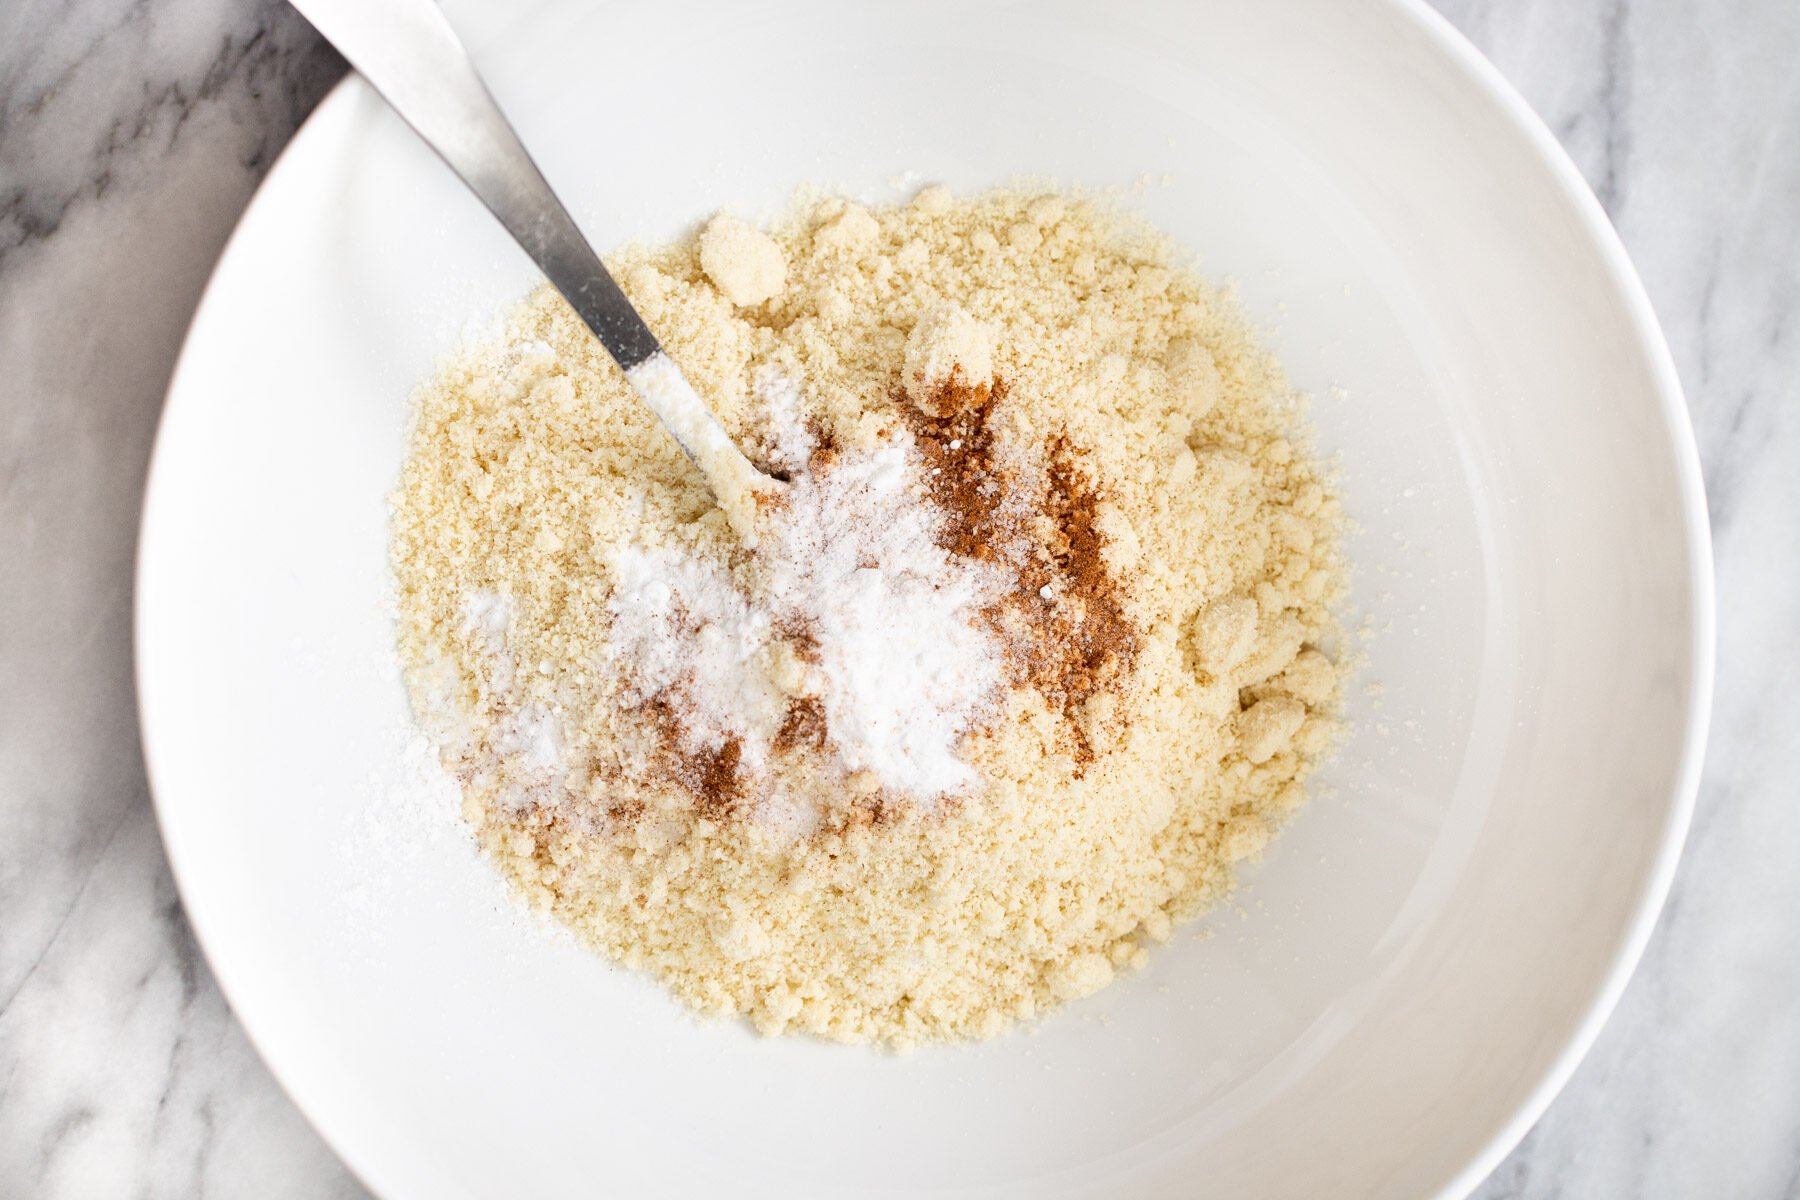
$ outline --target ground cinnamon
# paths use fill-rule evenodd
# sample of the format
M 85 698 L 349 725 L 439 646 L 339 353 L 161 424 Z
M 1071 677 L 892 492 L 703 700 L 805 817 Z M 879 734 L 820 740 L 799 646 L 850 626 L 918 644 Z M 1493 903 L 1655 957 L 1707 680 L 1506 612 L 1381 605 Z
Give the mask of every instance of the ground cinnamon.
M 1018 573 L 1020 587 L 1004 597 L 988 616 L 1002 635 L 1020 681 L 1036 689 L 1060 717 L 1078 770 L 1094 759 L 1096 752 L 1085 715 L 1089 699 L 1125 677 L 1136 650 L 1136 636 L 1123 608 L 1123 586 L 1109 572 L 1104 556 L 1105 536 L 1097 524 L 1100 494 L 1090 472 L 1080 465 L 1081 451 L 1062 434 L 1048 440 L 1041 482 L 1025 480 L 1018 466 L 999 460 L 992 417 L 1010 392 L 1006 380 L 971 383 L 958 365 L 914 404 L 903 387 L 893 392 L 926 462 L 932 498 L 946 514 L 940 544 L 954 553 L 987 561 L 1003 560 Z M 1053 536 L 1049 545 L 1034 544 L 1025 517 L 1046 516 Z M 1038 494 L 1027 504 L 1027 488 Z

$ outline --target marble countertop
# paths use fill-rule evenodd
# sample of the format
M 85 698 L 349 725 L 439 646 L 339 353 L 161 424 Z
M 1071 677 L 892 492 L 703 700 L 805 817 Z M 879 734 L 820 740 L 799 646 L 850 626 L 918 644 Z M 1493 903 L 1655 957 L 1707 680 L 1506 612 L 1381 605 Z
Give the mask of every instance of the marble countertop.
M 0 1196 L 365 1196 L 285 1097 L 233 1021 L 186 926 L 154 825 L 139 753 L 130 664 L 131 571 L 139 497 L 159 408 L 181 337 L 216 256 L 261 174 L 344 67 L 285 6 L 270 0 L 77 0 L 0 6 L 0 1107 Z M 1667 910 L 1621 1005 L 1567 1089 L 1478 1196 L 1800 1197 L 1800 803 L 1800 658 L 1784 644 L 1800 627 L 1800 40 L 1800 7 L 1791 0 L 1438 0 L 1440 8 L 1501 66 L 1568 148 L 1620 228 L 1665 326 L 1686 388 L 1708 481 L 1720 602 L 1718 691 L 1713 737 L 1694 826 Z

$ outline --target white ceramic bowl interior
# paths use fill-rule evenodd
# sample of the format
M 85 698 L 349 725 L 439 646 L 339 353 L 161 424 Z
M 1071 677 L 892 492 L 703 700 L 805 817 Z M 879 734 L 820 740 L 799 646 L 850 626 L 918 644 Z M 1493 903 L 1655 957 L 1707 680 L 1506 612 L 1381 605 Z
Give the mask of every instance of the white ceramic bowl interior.
M 169 399 L 147 499 L 138 600 L 143 730 L 164 832 L 190 916 L 239 1016 L 301 1107 L 374 1190 L 391 1197 L 908 1193 L 1410 1196 L 1464 1190 L 1514 1142 L 1589 1042 L 1639 952 L 1672 868 L 1694 783 L 1709 679 L 1711 593 L 1698 476 L 1679 395 L 1653 318 L 1609 228 L 1552 141 L 1481 60 L 1423 8 L 1380 0 L 1081 3 L 567 3 L 452 5 L 504 105 L 598 244 L 672 235 L 720 206 L 771 216 L 803 180 L 888 200 L 926 180 L 977 188 L 1020 175 L 1113 186 L 1236 287 L 1314 403 L 1321 443 L 1340 454 L 1369 659 L 1328 789 L 1278 841 L 1235 905 L 1156 952 L 1148 969 L 1014 1037 L 897 1057 L 693 1021 L 660 991 L 521 918 L 463 833 L 410 728 L 391 649 L 384 503 L 399 466 L 407 393 L 442 352 L 531 287 L 531 268 L 449 175 L 360 82 L 334 92 L 282 158 L 233 239 L 197 318 Z

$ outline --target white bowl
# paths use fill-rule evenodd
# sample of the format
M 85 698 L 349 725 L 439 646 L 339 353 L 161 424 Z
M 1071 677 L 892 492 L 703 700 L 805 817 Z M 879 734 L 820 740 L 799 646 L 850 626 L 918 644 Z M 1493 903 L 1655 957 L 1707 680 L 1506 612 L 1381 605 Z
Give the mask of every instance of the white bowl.
M 339 87 L 294 140 L 242 222 L 199 311 L 169 397 L 146 505 L 138 593 L 138 661 L 145 744 L 164 834 L 188 913 L 238 1016 L 297 1102 L 369 1186 L 389 1197 L 683 1193 L 1205 1194 L 1234 1197 L 1458 1194 L 1494 1165 L 1565 1079 L 1624 985 L 1666 890 L 1692 800 L 1710 683 L 1711 575 L 1697 465 L 1675 377 L 1643 293 L 1598 207 L 1547 133 L 1468 46 L 1422 6 L 1395 0 L 1179 3 L 589 4 L 566 0 L 521 16 L 500 5 L 456 10 L 501 98 L 597 243 L 671 234 L 720 205 L 769 214 L 805 179 L 888 199 L 897 173 L 968 188 L 1025 175 L 1141 187 L 1132 201 L 1236 285 L 1315 404 L 1323 444 L 1341 453 L 1370 658 L 1331 786 L 1277 842 L 1236 906 L 1156 952 L 1148 969 L 1014 1037 L 897 1057 L 693 1021 L 660 991 L 519 917 L 426 773 L 391 657 L 384 497 L 396 477 L 407 391 L 471 321 L 488 319 L 532 284 L 532 271 L 469 197 L 358 81 Z

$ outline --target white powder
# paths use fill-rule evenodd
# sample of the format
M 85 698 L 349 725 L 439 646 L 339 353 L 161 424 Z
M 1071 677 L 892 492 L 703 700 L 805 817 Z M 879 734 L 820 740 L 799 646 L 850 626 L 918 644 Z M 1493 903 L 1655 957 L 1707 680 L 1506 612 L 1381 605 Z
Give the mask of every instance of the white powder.
M 563 765 L 562 741 L 554 715 L 540 706 L 533 705 L 524 707 L 509 715 L 496 738 L 495 748 L 498 753 L 515 761 L 522 770 L 533 775 L 551 777 L 560 776 Z
M 754 388 L 762 402 L 763 418 L 763 449 L 769 464 L 776 469 L 791 475 L 801 472 L 814 448 L 814 438 L 805 425 L 801 407 L 799 386 L 789 377 L 771 367 L 758 372 Z
M 617 584 L 608 607 L 613 620 L 608 656 L 625 681 L 623 698 L 636 705 L 661 697 L 685 715 L 681 733 L 684 751 L 717 751 L 730 737 L 740 739 L 746 766 L 760 767 L 785 711 L 786 699 L 758 663 L 767 657 L 772 634 L 769 613 L 750 604 L 723 568 L 688 556 L 674 549 L 626 547 L 610 560 Z
M 911 443 L 893 440 L 871 451 L 840 454 L 822 474 L 799 476 L 786 491 L 786 504 L 771 515 L 760 552 L 767 569 L 763 594 L 747 598 L 724 569 L 671 547 L 627 548 L 615 553 L 609 656 L 632 702 L 661 697 L 682 715 L 686 748 L 716 750 L 729 738 L 739 738 L 742 764 L 753 771 L 765 764 L 791 697 L 814 698 L 825 713 L 827 740 L 846 776 L 870 772 L 890 791 L 928 805 L 970 786 L 974 772 L 958 755 L 958 740 L 994 703 L 1002 681 L 1002 649 L 977 617 L 1008 582 L 1002 569 L 953 556 L 936 544 L 942 515 L 921 492 Z M 775 375 L 759 380 L 773 459 L 784 467 L 803 463 L 812 441 L 798 420 L 794 385 Z M 812 646 L 782 645 L 783 631 L 805 630 Z
M 498 692 L 511 691 L 515 674 L 514 662 L 507 640 L 513 613 L 510 599 L 490 590 L 476 590 L 465 595 L 463 601 L 463 632 L 474 639 L 484 652 L 490 688 Z
M 891 443 L 865 455 L 847 456 L 822 477 L 798 488 L 776 533 L 769 601 L 786 615 L 809 624 L 819 645 L 821 692 L 830 739 L 848 771 L 872 771 L 889 787 L 927 801 L 960 790 L 972 781 L 972 771 L 957 755 L 957 741 L 992 701 L 1001 680 L 1002 655 L 991 634 L 976 623 L 977 615 L 1006 583 L 1000 569 L 953 557 L 935 542 L 942 515 L 918 493 L 910 447 Z
M 542 799 L 545 788 L 559 781 L 565 769 L 564 738 L 555 715 L 540 704 L 521 704 L 516 658 L 508 639 L 514 614 L 511 598 L 486 589 L 467 592 L 462 603 L 463 631 L 482 651 L 480 658 L 494 715 L 484 746 L 478 727 L 465 721 L 453 730 L 445 721 L 459 707 L 448 699 L 421 717 L 434 727 L 441 743 L 462 759 L 466 768 L 491 771 L 498 761 L 510 762 L 517 770 L 509 774 L 511 785 L 503 789 L 513 808 L 525 807 Z

